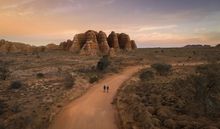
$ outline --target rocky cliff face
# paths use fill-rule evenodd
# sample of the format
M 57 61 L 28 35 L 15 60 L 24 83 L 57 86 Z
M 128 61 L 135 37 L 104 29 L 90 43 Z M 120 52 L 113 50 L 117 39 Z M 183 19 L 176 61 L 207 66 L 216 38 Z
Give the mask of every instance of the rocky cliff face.
M 61 47 L 61 49 L 66 50 L 77 53 L 79 53 L 82 55 L 95 55 L 99 54 L 106 55 L 110 53 L 114 53 L 121 50 L 124 50 L 128 51 L 136 49 L 137 47 L 134 40 L 130 40 L 130 36 L 124 33 L 119 34 L 114 32 L 114 31 L 110 33 L 108 37 L 107 37 L 106 33 L 102 31 L 98 32 L 91 30 L 88 31 L 80 34 L 76 34 L 73 39 L 72 42 L 66 43 L 66 45 L 62 45 L 65 43 L 61 43 L 60 46 L 71 46 L 69 47 Z

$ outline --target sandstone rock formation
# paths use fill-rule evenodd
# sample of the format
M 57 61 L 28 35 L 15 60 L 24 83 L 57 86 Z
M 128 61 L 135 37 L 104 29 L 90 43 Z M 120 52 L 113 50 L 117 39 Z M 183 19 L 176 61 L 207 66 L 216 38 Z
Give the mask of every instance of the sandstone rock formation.
M 137 49 L 137 46 L 134 40 L 131 40 L 131 45 L 132 49 Z
M 61 42 L 59 46 L 62 50 L 69 50 L 73 43 L 73 41 L 72 40 L 68 40 L 64 42 Z
M 80 52 L 81 55 L 97 55 L 99 51 L 99 45 L 97 39 L 97 33 L 93 31 L 90 30 L 85 33 L 86 39 L 85 45 L 84 43 L 82 47 L 81 49 Z
M 107 37 L 106 33 L 102 31 L 98 32 L 92 30 L 88 30 L 88 31 L 84 33 L 76 34 L 73 39 L 74 40 L 69 40 L 62 42 L 58 45 L 53 44 L 49 44 L 45 46 L 40 46 L 38 47 L 29 45 L 22 43 L 11 42 L 3 40 L 0 40 L 0 53 L 8 53 L 29 52 L 41 52 L 59 50 L 69 51 L 75 53 L 79 53 L 82 55 L 115 55 L 118 51 L 123 50 L 129 51 L 137 48 L 135 41 L 130 39 L 129 35 L 128 35 L 124 33 L 119 34 L 114 32 L 114 31 L 111 32 L 108 37 Z
M 72 52 L 80 52 L 81 48 L 82 48 L 86 41 L 86 35 L 83 33 L 79 34 L 77 34 L 74 36 L 73 43 L 69 50 Z
M 125 33 L 121 33 L 118 38 L 119 40 L 119 45 L 121 49 L 126 50 L 132 50 L 130 37 L 126 34 Z
M 113 30 L 110 35 L 108 37 L 108 43 L 110 48 L 114 48 L 116 52 L 117 51 L 120 50 L 118 39 L 118 36 Z
M 88 31 L 84 33 L 74 35 L 73 41 L 69 41 L 69 44 L 63 45 L 65 43 L 61 43 L 60 46 L 71 46 L 69 47 L 60 47 L 64 50 L 67 50 L 72 52 L 79 53 L 83 55 L 98 55 L 96 54 L 106 55 L 110 53 L 114 53 L 119 51 L 122 50 L 126 50 L 128 51 L 133 50 L 137 48 L 135 41 L 130 39 L 129 35 L 128 35 L 124 33 L 119 34 L 114 32 L 114 31 L 111 32 L 107 38 L 107 35 L 102 31 L 98 32 L 91 30 Z
M 47 45 L 46 46 L 46 51 L 50 51 L 59 50 L 61 48 L 57 45 L 52 43 Z
M 33 47 L 33 46 L 21 43 L 11 42 L 4 40 L 0 40 L 0 53 L 11 53 L 26 52 L 32 52 L 34 48 Z
M 109 47 L 106 34 L 104 32 L 100 31 L 97 38 L 98 40 L 98 41 L 100 52 L 104 54 L 105 55 L 107 55 L 109 52 L 110 47 Z

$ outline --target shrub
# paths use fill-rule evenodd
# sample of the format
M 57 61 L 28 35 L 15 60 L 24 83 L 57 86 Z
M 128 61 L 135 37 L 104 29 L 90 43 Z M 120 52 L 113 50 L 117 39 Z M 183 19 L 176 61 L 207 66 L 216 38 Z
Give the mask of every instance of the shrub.
M 0 115 L 4 113 L 5 107 L 6 106 L 4 102 L 1 100 L 0 101 Z
M 71 74 L 68 73 L 64 75 L 64 84 L 66 88 L 72 88 L 75 84 L 75 78 L 73 78 Z
M 12 83 L 11 81 L 10 88 L 11 89 L 19 89 L 24 85 L 20 82 L 22 81 L 13 81 Z
M 89 82 L 92 83 L 97 82 L 99 79 L 97 75 L 93 75 L 92 77 L 91 75 Z
M 154 73 L 151 71 L 146 69 L 142 71 L 139 77 L 142 81 L 148 80 L 153 78 L 154 77 Z
M 171 71 L 172 65 L 163 63 L 154 63 L 156 64 L 152 64 L 151 67 L 156 70 L 157 73 L 161 75 L 166 75 Z
M 212 114 L 216 112 L 218 110 L 220 110 L 220 101 L 216 99 L 217 98 L 215 97 L 220 95 L 220 73 L 219 75 L 220 69 L 220 65 L 218 64 L 210 64 L 206 65 L 198 66 L 196 69 L 197 75 L 193 77 L 195 87 L 196 91 L 196 98 L 199 102 L 203 104 L 205 108 L 205 112 L 208 114 Z
M 44 78 L 44 74 L 42 73 L 37 73 L 36 77 L 37 75 L 37 78 Z
M 97 69 L 102 71 L 106 69 L 110 64 L 109 56 L 105 55 L 107 56 L 103 56 L 99 61 L 97 64 Z
M 9 71 L 6 63 L 1 61 L 0 62 L 0 80 L 6 80 L 9 75 Z

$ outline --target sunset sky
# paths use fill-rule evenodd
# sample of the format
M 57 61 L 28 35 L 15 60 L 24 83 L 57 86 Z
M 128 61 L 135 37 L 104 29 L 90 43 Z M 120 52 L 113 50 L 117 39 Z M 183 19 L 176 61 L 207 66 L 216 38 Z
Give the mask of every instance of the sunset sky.
M 58 44 L 62 41 L 73 38 L 76 33 L 80 33 L 90 29 L 98 31 L 103 30 L 108 34 L 113 30 L 117 32 L 124 32 L 129 34 L 137 43 L 139 47 L 158 47 L 183 46 L 187 44 L 207 44 L 214 45 L 220 42 L 220 0 L 0 0 L 0 39 L 4 39 L 12 41 L 16 41 L 28 43 L 35 45 L 42 45 L 50 43 L 54 43 Z

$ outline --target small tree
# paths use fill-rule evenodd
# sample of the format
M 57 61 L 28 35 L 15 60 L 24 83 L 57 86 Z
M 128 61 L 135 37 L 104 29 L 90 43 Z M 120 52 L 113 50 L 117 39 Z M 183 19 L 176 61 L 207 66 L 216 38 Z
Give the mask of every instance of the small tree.
M 94 83 L 98 81 L 99 79 L 97 75 L 92 75 L 90 78 L 89 82 L 92 83 Z
M 37 78 L 44 78 L 44 74 L 42 73 L 37 73 L 36 77 L 37 75 Z
M 75 84 L 75 77 L 74 79 L 70 73 L 66 73 L 64 76 L 64 84 L 66 88 L 72 88 Z
M 12 83 L 11 81 L 10 88 L 11 89 L 20 89 L 23 85 L 21 81 L 13 81 Z
M 110 64 L 109 56 L 106 55 L 102 57 L 97 64 L 97 69 L 103 71 L 107 68 Z
M 156 70 L 157 73 L 161 75 L 166 75 L 171 71 L 172 65 L 163 63 L 154 63 L 156 64 L 152 64 L 151 67 Z

